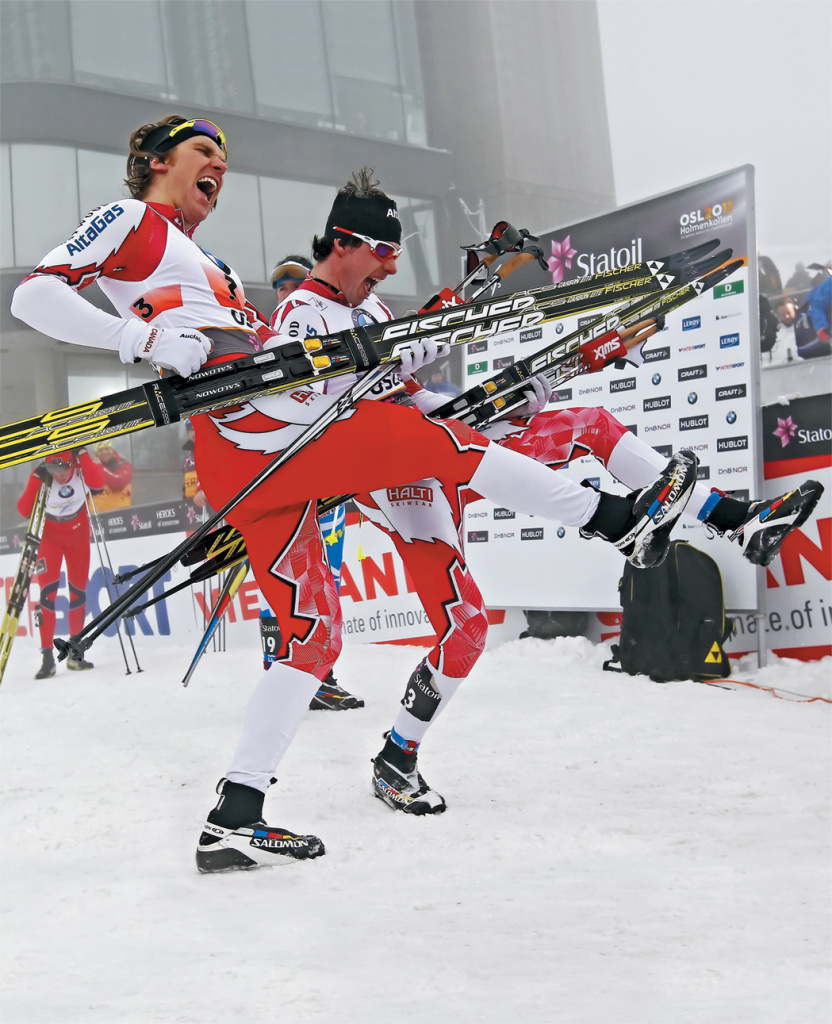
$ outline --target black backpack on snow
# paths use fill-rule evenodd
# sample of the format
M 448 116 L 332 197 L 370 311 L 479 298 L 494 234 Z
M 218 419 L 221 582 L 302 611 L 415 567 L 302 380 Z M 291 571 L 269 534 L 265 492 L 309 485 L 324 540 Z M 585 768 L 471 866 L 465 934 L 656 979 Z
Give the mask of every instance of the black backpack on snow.
M 733 622 L 725 617 L 722 581 L 718 566 L 711 557 L 684 541 L 673 541 L 662 565 L 648 569 L 637 569 L 627 562 L 619 587 L 623 615 L 619 643 L 612 645 L 613 659 L 604 663 L 604 669 L 646 675 L 657 682 L 689 679 L 700 680 L 727 677 L 730 673 L 729 659 L 721 646 L 733 632 Z

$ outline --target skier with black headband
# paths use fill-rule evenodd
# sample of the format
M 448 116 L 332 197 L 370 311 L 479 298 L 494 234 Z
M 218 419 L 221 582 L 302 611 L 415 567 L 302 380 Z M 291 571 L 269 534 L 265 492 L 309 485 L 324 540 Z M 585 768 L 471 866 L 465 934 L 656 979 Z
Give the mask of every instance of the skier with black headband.
M 317 499 L 335 494 L 373 491 L 435 476 L 454 495 L 469 488 L 500 505 L 581 528 L 583 535 L 604 537 L 637 563 L 654 564 L 666 554 L 670 531 L 695 481 L 695 458 L 685 452 L 673 457 L 654 482 L 628 498 L 589 490 L 455 421 L 432 422 L 413 408 L 361 399 L 314 441 L 247 495 L 227 518 L 242 532 L 256 580 L 282 628 L 277 660 L 264 674 L 250 699 L 241 738 L 197 845 L 197 863 L 200 871 L 220 871 L 320 856 L 325 848 L 320 838 L 265 824 L 263 798 L 311 700 L 339 654 L 341 614 L 336 588 L 323 552 L 316 514 Z M 225 136 L 214 122 L 172 116 L 137 129 L 131 136 L 127 184 L 132 196 L 92 210 L 68 240 L 49 252 L 15 292 L 11 312 L 37 330 L 63 341 L 114 351 L 125 363 L 143 360 L 186 376 L 211 359 L 212 363 L 259 351 L 264 344 L 280 343 L 245 297 L 241 280 L 230 267 L 201 249 L 190 236 L 216 205 L 228 166 Z M 331 395 L 302 387 L 193 417 L 199 480 L 212 507 L 221 508 L 240 492 L 272 458 L 336 401 Z M 383 195 L 373 197 L 375 236 L 339 218 L 331 255 L 349 265 L 356 285 L 341 291 L 353 315 L 372 299 L 375 286 L 394 272 L 402 234 L 395 203 Z M 403 368 L 410 373 L 437 354 L 429 342 L 411 341 L 404 355 Z M 118 315 L 96 308 L 78 293 L 96 280 Z
M 389 534 L 406 567 L 438 640 L 408 680 L 400 709 L 380 753 L 374 758 L 373 793 L 392 808 L 413 814 L 432 814 L 445 810 L 445 800 L 427 785 L 417 769 L 418 749 L 429 728 L 471 670 L 486 644 L 487 620 L 483 599 L 468 569 L 461 539 L 465 505 L 479 497 L 476 488 L 459 489 L 454 482 L 433 477 L 354 496 L 361 514 Z M 312 252 L 316 261 L 305 281 L 275 310 L 271 327 L 292 339 L 312 337 L 391 319 L 393 313 L 375 293 L 376 286 L 396 272 L 401 232 L 394 201 L 384 194 L 366 167 L 336 195 L 323 236 L 313 238 Z M 557 470 L 576 458 L 592 453 L 627 487 L 641 489 L 662 473 L 666 461 L 603 408 L 545 408 L 552 391 L 543 377 L 531 380 L 525 407 L 481 431 L 496 443 Z M 808 516 L 823 488 L 806 486 L 787 504 L 742 502 L 696 483 L 685 511 L 727 536 L 735 535 L 750 561 L 770 560 L 787 532 Z M 404 357 L 400 373 L 390 375 L 373 396 L 387 401 L 414 405 L 427 415 L 444 404 L 448 397 L 425 390 L 413 374 L 442 353 L 429 343 Z M 320 386 L 328 394 L 342 394 L 352 378 L 337 377 Z M 773 504 L 780 510 L 770 521 L 765 512 Z

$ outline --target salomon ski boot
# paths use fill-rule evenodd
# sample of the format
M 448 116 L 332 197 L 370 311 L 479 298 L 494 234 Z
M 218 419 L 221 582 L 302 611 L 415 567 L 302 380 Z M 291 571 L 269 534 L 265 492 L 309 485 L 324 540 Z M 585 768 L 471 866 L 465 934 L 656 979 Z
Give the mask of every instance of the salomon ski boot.
M 635 568 L 649 568 L 661 564 L 668 552 L 672 528 L 690 498 L 697 476 L 698 461 L 693 451 L 683 450 L 673 455 L 665 468 L 654 482 L 624 498 L 602 492 L 599 504 L 591 519 L 579 531 L 583 538 L 600 537 L 614 544 Z
M 310 702 L 310 710 L 344 710 L 355 709 L 364 707 L 364 700 L 351 694 L 338 684 L 331 669 L 326 678 L 321 683 L 317 692 Z
M 217 788 L 221 800 L 209 814 L 199 839 L 196 855 L 197 868 L 202 873 L 211 873 L 250 869 L 284 863 L 290 860 L 311 859 L 325 854 L 324 843 L 317 836 L 296 834 L 284 828 L 267 825 L 261 818 L 264 793 L 249 787 L 222 779 Z
M 742 524 L 736 529 L 725 534 L 729 540 L 737 540 L 746 559 L 756 565 L 768 566 L 778 554 L 782 544 L 788 534 L 805 523 L 816 507 L 824 490 L 823 485 L 813 480 L 807 480 L 797 488 L 774 499 L 752 502 Z
M 42 665 L 34 677 L 37 680 L 48 678 L 56 675 L 56 665 L 54 655 L 51 649 L 46 649 L 42 651 Z
M 416 750 L 419 744 L 405 742 L 406 750 L 388 733 L 385 745 L 381 752 L 371 760 L 374 765 L 372 788 L 374 795 L 393 809 L 416 815 L 435 814 L 444 812 L 446 808 L 445 800 L 440 794 L 430 789 L 418 770 Z

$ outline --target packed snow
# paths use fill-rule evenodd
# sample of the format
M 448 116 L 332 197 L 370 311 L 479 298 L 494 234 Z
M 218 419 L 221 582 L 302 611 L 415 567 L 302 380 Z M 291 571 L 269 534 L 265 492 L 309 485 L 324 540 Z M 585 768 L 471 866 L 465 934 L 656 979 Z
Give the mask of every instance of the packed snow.
M 540 1024 L 826 1024 L 830 1019 L 830 732 L 832 663 L 744 659 L 732 678 L 823 700 L 777 699 L 764 689 L 727 689 L 691 682 L 663 684 L 601 670 L 610 648 L 579 638 L 513 640 L 489 649 L 422 745 L 422 774 L 449 802 L 446 814 L 418 819 L 391 811 L 370 794 L 370 765 L 421 650 L 404 646 L 347 646 L 337 667 L 338 681 L 367 700 L 361 711 L 309 713 L 265 803 L 270 824 L 321 835 L 327 856 L 255 871 L 203 876 L 194 867 L 199 829 L 237 739 L 248 693 L 259 675 L 254 651 L 207 654 L 187 690 L 179 684 L 193 647 L 137 648 L 143 672 L 126 675 L 115 643 L 93 647 L 94 670 L 35 681 L 37 651 L 15 648 L 0 694 L 2 741 L 2 1021 L 6 1024 L 210 1024 L 223 1021 L 344 1024 L 526 1022 Z

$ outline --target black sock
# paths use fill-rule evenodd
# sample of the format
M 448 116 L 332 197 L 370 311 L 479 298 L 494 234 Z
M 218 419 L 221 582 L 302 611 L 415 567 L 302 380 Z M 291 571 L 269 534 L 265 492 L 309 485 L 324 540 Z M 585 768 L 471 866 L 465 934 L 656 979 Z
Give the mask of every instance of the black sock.
M 704 521 L 722 533 L 724 533 L 738 529 L 744 522 L 750 506 L 749 502 L 736 499 L 728 495 L 723 495 L 707 515 Z
M 417 759 L 416 753 L 408 753 L 395 743 L 392 738 L 388 736 L 386 740 L 380 756 L 386 761 L 400 771 L 409 774 L 415 770 Z
M 208 815 L 208 822 L 227 828 L 236 828 L 254 823 L 261 820 L 265 794 L 259 790 L 240 784 L 224 780 L 222 792 L 218 804 Z
M 606 540 L 614 542 L 624 536 L 631 527 L 633 522 L 633 515 L 634 499 L 629 496 L 625 497 L 601 491 L 598 505 L 590 520 L 580 529 L 587 534 L 599 536 Z

